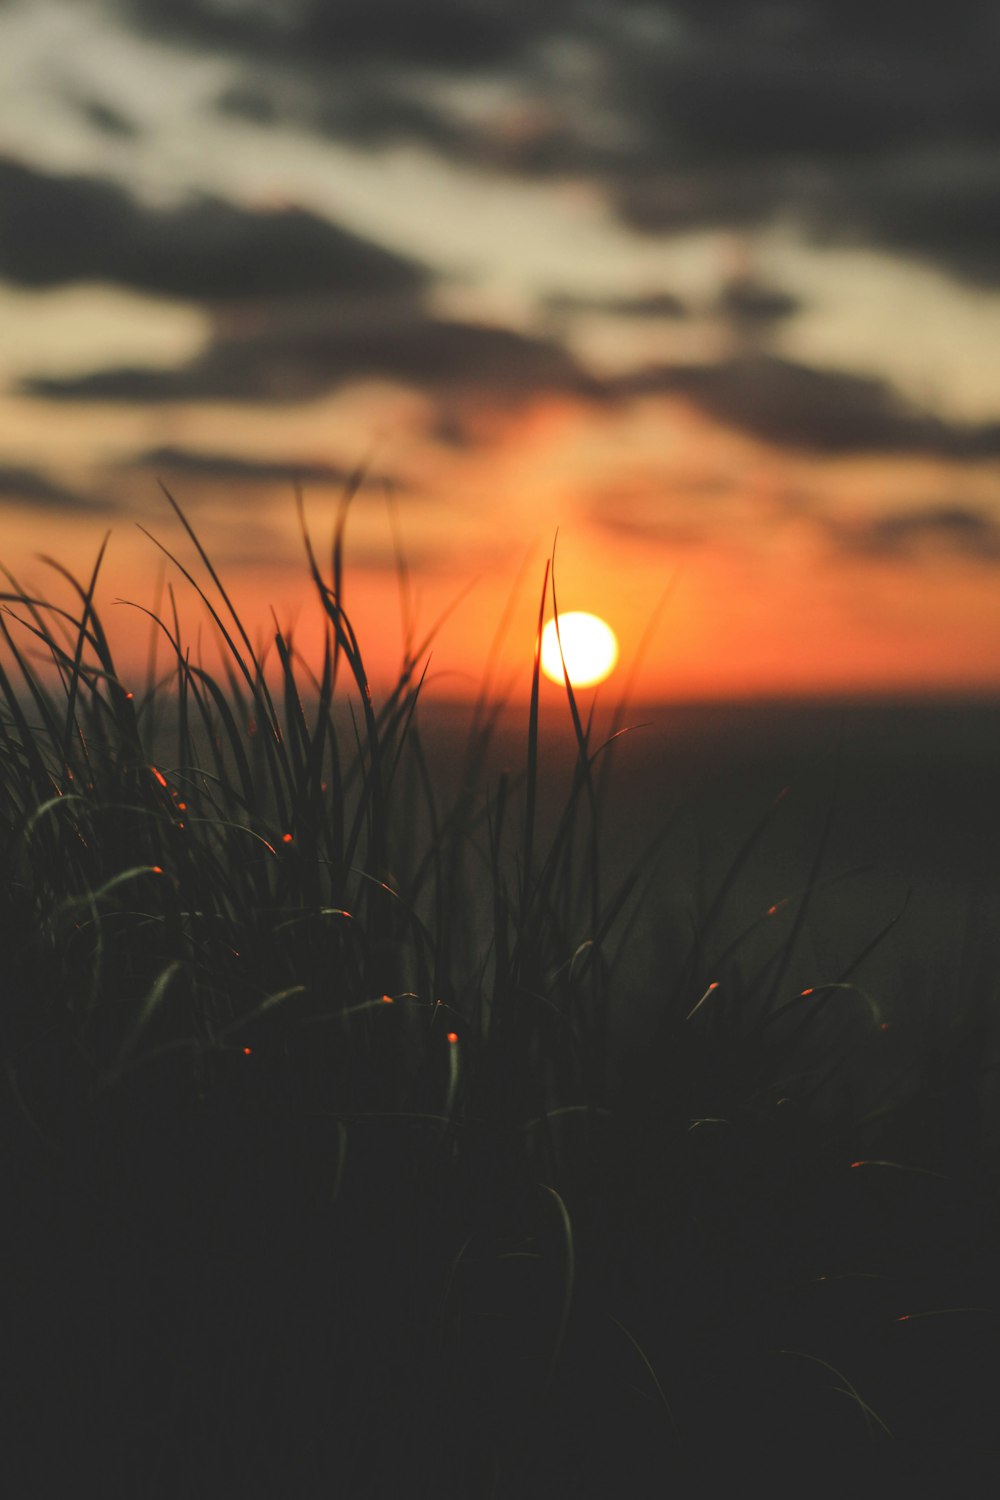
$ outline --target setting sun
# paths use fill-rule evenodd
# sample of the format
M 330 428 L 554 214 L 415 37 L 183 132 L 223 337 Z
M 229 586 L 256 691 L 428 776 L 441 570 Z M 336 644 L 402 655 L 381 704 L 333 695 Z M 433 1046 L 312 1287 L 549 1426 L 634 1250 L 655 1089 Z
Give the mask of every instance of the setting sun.
M 607 623 L 595 615 L 584 612 L 560 613 L 558 633 L 555 620 L 550 620 L 543 630 L 541 646 L 541 667 L 546 677 L 560 684 L 565 681 L 563 662 L 571 684 L 575 688 L 592 686 L 610 676 L 618 660 L 618 644 L 614 633 Z

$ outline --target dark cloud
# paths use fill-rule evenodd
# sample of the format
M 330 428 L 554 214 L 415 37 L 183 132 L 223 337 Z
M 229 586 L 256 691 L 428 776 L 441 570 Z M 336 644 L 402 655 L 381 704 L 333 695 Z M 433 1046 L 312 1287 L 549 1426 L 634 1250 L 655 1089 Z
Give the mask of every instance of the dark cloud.
M 297 481 L 315 486 L 341 488 L 353 479 L 354 471 L 349 468 L 325 463 L 248 459 L 232 454 L 201 451 L 171 446 L 163 446 L 142 453 L 129 460 L 126 466 L 220 482 L 234 481 L 241 484 L 270 484 Z M 391 486 L 395 492 L 409 488 L 408 483 L 394 476 L 366 472 L 361 482 L 368 487 Z
M 113 137 L 132 139 L 138 136 L 140 132 L 136 122 L 105 101 L 95 98 L 78 100 L 78 107 L 83 118 L 92 126 L 105 135 Z
M 802 197 L 801 170 L 789 165 L 753 164 L 737 167 L 717 163 L 687 164 L 682 159 L 652 166 L 629 160 L 604 177 L 604 186 L 622 218 L 632 228 L 644 233 L 679 233 L 720 229 L 750 229 L 776 218 L 791 203 L 798 205 Z M 809 176 L 810 205 L 815 195 L 815 174 Z
M 718 309 L 736 325 L 751 328 L 765 328 L 789 318 L 800 310 L 801 304 L 798 298 L 780 288 L 757 281 L 750 277 L 741 277 L 725 284 L 718 298 Z
M 877 112 L 877 91 L 906 93 L 910 70 L 921 64 L 929 75 L 936 60 L 941 71 L 986 49 L 977 77 L 984 77 L 998 30 L 993 0 L 958 0 L 948 8 L 947 24 L 930 7 L 922 11 L 901 0 L 716 0 L 709 6 L 702 0 L 420 0 L 201 0 L 118 0 L 118 9 L 146 31 L 253 57 L 283 56 L 338 65 L 362 60 L 455 69 L 496 68 L 524 58 L 538 43 L 557 38 L 587 39 L 611 47 L 628 42 L 665 66 L 679 55 L 689 78 L 710 50 L 717 52 L 729 90 L 745 75 L 761 77 L 766 95 L 784 87 L 781 97 L 808 110 L 827 72 L 858 74 L 845 96 Z M 708 109 L 695 100 L 692 85 L 676 111 L 703 120 Z M 671 33 L 659 42 L 645 23 L 659 15 L 671 23 Z M 750 134 L 774 135 L 770 125 L 746 118 Z M 752 111 L 737 97 L 729 119 L 749 117 Z M 720 124 L 707 119 L 700 130 L 722 131 Z M 845 120 L 844 132 L 857 129 Z
M 992 61 L 1000 44 L 1000 9 L 991 3 L 961 3 L 928 23 L 916 20 L 916 8 L 892 3 L 865 6 L 806 0 L 793 6 L 751 3 L 709 7 L 680 2 L 658 8 L 684 21 L 671 46 L 623 54 L 619 73 L 622 105 L 638 127 L 642 145 L 607 180 L 608 190 L 629 224 L 646 231 L 762 224 L 782 215 L 796 219 L 818 239 L 871 244 L 929 259 L 961 277 L 1000 283 L 1000 257 L 995 236 L 1000 108 Z M 991 185 L 969 163 L 988 161 Z
M 286 0 L 244 0 L 240 5 L 218 0 L 120 0 L 121 8 L 147 30 L 257 57 L 320 60 L 340 65 L 373 58 L 448 69 L 485 68 L 514 59 L 537 38 L 570 21 L 579 7 L 575 0 L 411 0 Z
M 368 69 L 355 70 L 334 89 L 326 88 L 322 76 L 313 92 L 302 88 L 297 98 L 298 111 L 304 122 L 322 135 L 341 140 L 345 139 L 362 148 L 376 148 L 416 139 L 444 156 L 483 163 L 484 140 L 440 106 L 400 88 L 398 79 L 387 79 Z
M 11 501 L 39 509 L 52 510 L 93 511 L 96 503 L 84 495 L 53 480 L 42 471 L 32 467 L 0 465 L 0 501 Z
M 613 389 L 620 397 L 668 392 L 683 395 L 721 423 L 773 444 L 829 454 L 860 452 L 917 453 L 962 460 L 1000 457 L 1000 423 L 961 426 L 913 409 L 884 381 L 851 373 L 810 367 L 765 354 L 753 354 L 714 364 L 656 366 L 619 379 Z
M 67 377 L 33 377 L 20 381 L 16 389 L 22 394 L 55 401 L 75 401 L 144 404 L 159 404 L 172 401 L 189 401 L 212 397 L 212 386 L 193 370 L 172 371 L 141 367 L 123 366 Z
M 901 68 L 897 59 L 864 58 L 806 47 L 741 45 L 736 37 L 711 34 L 644 69 L 636 68 L 631 83 L 640 90 L 638 103 L 655 139 L 670 145 L 684 160 L 738 163 L 833 156 L 841 158 L 864 157 L 933 137 L 940 73 L 935 77 L 929 58 L 925 67 Z
M 382 379 L 434 394 L 449 425 L 442 439 L 471 441 L 465 411 L 470 398 L 510 405 L 551 393 L 608 403 L 652 395 L 682 396 L 715 421 L 774 445 L 834 456 L 853 453 L 920 454 L 962 462 L 1000 458 L 1000 423 L 957 424 L 913 407 L 890 385 L 878 378 L 807 366 L 756 351 L 713 364 L 668 364 L 651 366 L 606 382 L 598 382 L 555 340 L 531 337 L 508 329 L 414 315 L 385 322 L 266 321 L 250 333 L 219 332 L 203 354 L 178 369 L 114 368 L 74 377 L 34 378 L 21 382 L 21 392 L 55 401 L 99 401 L 142 404 L 205 401 L 280 403 L 312 399 L 352 383 Z M 178 466 L 205 461 L 239 478 L 239 460 L 212 455 L 206 460 L 172 451 Z M 278 465 L 272 477 L 281 479 L 297 471 L 295 465 Z
M 843 551 L 875 559 L 886 558 L 893 559 L 948 555 L 989 563 L 1000 562 L 1000 526 L 989 511 L 959 505 L 943 505 L 891 513 L 861 521 L 844 522 L 829 520 L 828 529 L 835 544 Z
M 938 10 L 914 7 L 906 0 L 714 0 L 710 7 L 697 0 L 638 0 L 644 8 L 681 18 L 703 35 L 725 33 L 736 47 L 760 46 L 820 54 L 825 51 L 883 58 L 893 52 L 902 63 L 915 57 L 938 57 L 942 65 L 993 38 L 997 31 L 997 16 L 992 0 L 957 0 L 949 6 L 946 27 Z
M 634 229 L 650 233 L 719 229 L 750 230 L 785 217 L 816 243 L 881 250 L 934 265 L 962 281 L 992 289 L 1000 286 L 1000 145 L 979 152 L 957 146 L 902 153 L 851 163 L 822 160 L 749 164 L 744 170 L 712 162 L 697 168 L 669 165 L 650 173 L 627 169 L 607 185 L 622 215 Z
M 148 32 L 241 60 L 249 76 L 225 95 L 224 106 L 262 124 L 287 115 L 324 133 L 367 147 L 407 138 L 482 168 L 534 176 L 572 175 L 601 185 L 625 222 L 646 232 L 749 227 L 792 216 L 818 238 L 852 240 L 926 258 L 960 277 L 998 285 L 996 154 L 1000 144 L 1000 94 L 994 61 L 1000 53 L 1000 9 L 993 0 L 956 0 L 945 12 L 896 0 L 547 0 L 189 0 L 119 0 L 119 11 Z M 479 107 L 460 116 L 428 78 L 445 74 L 500 82 L 516 109 Z M 993 161 L 993 191 L 952 166 L 979 153 Z M 258 75 L 265 68 L 274 84 L 265 88 Z
M 494 326 L 445 320 L 411 312 L 399 317 L 327 321 L 306 309 L 304 315 L 286 322 L 276 318 L 243 335 L 221 331 L 205 352 L 180 369 L 116 368 L 70 378 L 34 378 L 21 383 L 22 392 L 55 400 L 99 400 L 144 403 L 205 400 L 274 402 L 307 400 L 357 381 L 382 379 L 453 396 L 481 393 L 496 401 L 517 402 L 548 392 L 598 396 L 602 390 L 560 343 Z
M 1000 285 L 1000 154 L 995 150 L 974 152 L 953 148 L 900 161 L 879 161 L 850 176 L 834 174 L 813 192 L 802 218 L 814 237 L 828 243 L 875 244 L 901 255 L 926 259 L 968 282 L 993 288 Z
M 216 107 L 222 113 L 246 120 L 252 123 L 265 126 L 276 123 L 282 112 L 274 94 L 265 84 L 248 77 L 228 85 L 216 98 Z
M 702 156 L 741 161 L 756 157 L 869 156 L 923 141 L 997 139 L 1000 134 L 1000 106 L 993 80 L 993 59 L 1000 36 L 1000 14 L 992 0 L 959 0 L 944 17 L 928 8 L 918 20 L 915 7 L 898 0 L 797 0 L 794 4 L 755 0 L 718 7 L 679 0 L 655 8 L 684 22 L 670 47 L 638 49 L 632 53 L 631 83 L 648 118 L 665 122 L 670 138 Z
M 46 287 L 84 280 L 106 281 L 164 295 L 214 301 L 335 292 L 359 293 L 416 292 L 426 283 L 426 273 L 414 262 L 356 236 L 302 209 L 284 208 L 272 212 L 243 208 L 216 197 L 201 196 L 173 209 L 144 208 L 118 186 L 105 178 L 48 175 L 10 158 L 0 158 L 0 276 L 23 286 Z
M 545 298 L 545 308 L 556 314 L 595 313 L 639 320 L 655 318 L 682 319 L 688 315 L 687 305 L 678 297 L 667 290 L 634 296 L 594 296 L 554 293 Z
M 489 101 L 472 110 L 460 108 L 418 70 L 363 61 L 348 67 L 327 65 L 306 57 L 292 79 L 274 68 L 251 65 L 217 97 L 216 108 L 260 126 L 289 123 L 366 151 L 417 143 L 450 160 L 483 171 L 537 178 L 554 178 L 567 175 L 594 176 L 601 168 L 614 168 L 618 158 L 605 142 L 588 105 L 546 68 L 533 68 L 531 80 L 512 83 Z
M 975 285 L 1000 286 L 1000 96 L 993 62 L 1000 53 L 1000 8 L 991 0 L 956 0 L 945 16 L 895 0 L 715 0 L 347 0 L 117 0 L 119 13 L 150 35 L 224 54 L 236 71 L 218 107 L 266 128 L 290 117 L 322 134 L 368 148 L 412 139 L 480 169 L 537 177 L 571 177 L 601 186 L 623 220 L 639 232 L 746 229 L 778 221 L 796 223 L 818 242 L 870 246 L 928 261 Z M 144 206 L 106 178 L 47 174 L 0 157 L 0 277 L 37 288 L 96 278 L 163 295 L 217 301 L 316 293 L 419 293 L 428 280 L 425 269 L 297 207 L 267 212 L 203 195 L 171 209 Z M 745 289 L 730 294 L 728 312 L 747 328 L 790 315 L 794 308 Z M 137 127 L 103 98 L 76 101 L 92 127 L 123 138 Z M 151 372 L 119 371 L 94 376 L 143 400 L 170 399 Z M 443 73 L 500 86 L 463 109 L 433 81 Z M 667 303 L 639 310 L 635 316 L 670 316 Z M 210 385 L 219 371 L 202 367 L 196 373 Z M 623 303 L 605 310 L 631 315 Z

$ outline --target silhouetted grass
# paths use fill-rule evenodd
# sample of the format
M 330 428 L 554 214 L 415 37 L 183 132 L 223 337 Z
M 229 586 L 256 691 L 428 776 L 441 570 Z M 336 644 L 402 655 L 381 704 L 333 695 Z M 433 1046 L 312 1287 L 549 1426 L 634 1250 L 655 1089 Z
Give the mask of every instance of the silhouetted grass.
M 575 760 L 561 805 L 542 804 L 538 639 L 556 581 L 545 571 L 521 769 L 494 778 L 485 770 L 497 707 L 483 691 L 457 778 L 441 775 L 422 736 L 420 701 L 427 647 L 408 629 L 397 683 L 377 704 L 343 597 L 345 496 L 325 572 L 302 520 L 307 569 L 326 624 L 321 661 L 309 665 L 277 624 L 266 649 L 253 644 L 192 527 L 169 495 L 206 581 L 167 554 L 207 611 L 223 656 L 214 673 L 180 636 L 177 608 L 137 606 L 161 642 L 143 687 L 121 678 L 95 601 L 101 558 L 84 584 L 53 563 L 77 602 L 65 610 L 10 583 L 0 621 L 7 653 L 0 675 L 4 1114 L 9 1264 L 6 1298 L 16 1393 L 11 1411 L 42 1496 L 86 1472 L 105 1494 L 465 1497 L 656 1493 L 726 1443 L 745 1456 L 872 1450 L 896 1435 L 993 1451 L 994 1343 L 995 1158 L 982 1116 L 992 1082 L 993 995 L 956 996 L 944 1029 L 894 1064 L 882 1044 L 895 1021 L 863 986 L 863 966 L 903 913 L 845 941 L 835 970 L 796 980 L 812 905 L 827 895 L 826 840 L 839 806 L 832 794 L 805 884 L 735 931 L 721 919 L 782 799 L 755 821 L 686 933 L 662 910 L 657 864 L 672 853 L 660 830 L 613 881 L 602 864 L 611 756 L 628 757 L 622 708 L 603 739 L 566 682 Z M 643 953 L 653 962 L 656 1021 L 643 1036 L 629 1030 L 630 982 Z M 660 970 L 658 941 L 681 931 Z

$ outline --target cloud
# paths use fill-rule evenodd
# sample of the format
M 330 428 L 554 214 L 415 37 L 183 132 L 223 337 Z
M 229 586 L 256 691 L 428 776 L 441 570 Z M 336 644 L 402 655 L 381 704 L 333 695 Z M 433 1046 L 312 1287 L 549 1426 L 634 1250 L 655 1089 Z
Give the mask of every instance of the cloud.
M 931 264 L 963 282 L 992 289 L 1000 286 L 1000 159 L 994 146 L 982 152 L 954 144 L 947 149 L 909 150 L 852 162 L 817 159 L 759 161 L 739 167 L 712 161 L 693 166 L 672 163 L 646 171 L 627 167 L 604 183 L 622 218 L 634 229 L 652 234 L 712 229 L 749 230 L 784 219 L 795 224 L 814 243 L 878 249 Z
M 94 400 L 145 403 L 205 400 L 266 402 L 303 401 L 363 380 L 385 380 L 453 396 L 478 393 L 513 404 L 547 392 L 596 397 L 603 391 L 560 343 L 496 326 L 439 319 L 421 314 L 323 319 L 320 310 L 306 307 L 295 317 L 265 319 L 248 333 L 220 332 L 205 351 L 180 369 L 114 368 L 68 378 L 34 378 L 21 382 L 21 392 L 54 400 Z
M 538 178 L 571 177 L 602 189 L 624 223 L 654 234 L 794 223 L 820 243 L 851 243 L 923 259 L 974 285 L 1000 287 L 1000 97 L 993 63 L 1000 50 L 1000 9 L 990 0 L 955 0 L 946 17 L 894 0 L 865 5 L 843 0 L 532 0 L 190 0 L 116 0 L 117 16 L 149 37 L 224 57 L 232 77 L 219 96 L 220 108 L 270 130 L 285 119 L 361 148 L 412 140 L 481 170 Z M 427 278 L 419 267 L 298 208 L 267 213 L 204 196 L 172 209 L 145 208 L 106 179 L 44 175 L 9 160 L 0 162 L 0 273 L 23 285 L 50 286 L 87 276 L 174 296 L 217 300 L 356 287 L 420 289 Z M 104 97 L 79 104 L 97 129 L 121 134 L 132 122 Z
M 16 388 L 19 393 L 48 400 L 123 403 L 140 405 L 213 398 L 213 387 L 197 371 L 186 368 L 180 371 L 124 366 L 67 377 L 30 377 L 19 382 Z M 254 399 L 248 384 L 247 395 L 242 399 Z
M 81 493 L 64 486 L 53 480 L 41 470 L 31 467 L 0 465 L 0 501 L 10 501 L 36 508 L 50 510 L 92 511 L 98 508 L 93 501 Z M 106 504 L 101 509 L 110 509 Z
M 753 495 L 742 494 L 738 485 L 716 479 L 694 484 L 673 477 L 649 475 L 644 482 L 604 489 L 591 500 L 590 516 L 603 529 L 630 539 L 654 541 L 678 549 L 701 546 L 766 545 L 779 538 L 788 525 L 817 539 L 839 558 L 907 563 L 951 558 L 980 564 L 1000 564 L 1000 524 L 990 506 L 949 503 L 918 505 L 866 516 L 843 516 L 827 506 L 804 502 L 802 496 L 790 493 L 770 498 L 767 511 L 752 517 Z M 742 521 L 734 526 L 729 502 L 736 500 L 743 512 Z
M 78 107 L 83 118 L 98 131 L 107 136 L 128 139 L 136 138 L 141 133 L 135 121 L 104 100 L 96 98 L 85 98 L 78 100 Z
M 914 8 L 888 1 L 865 7 L 808 0 L 790 7 L 748 2 L 711 8 L 681 0 L 658 8 L 683 20 L 670 46 L 623 53 L 619 69 L 620 97 L 642 143 L 605 183 L 626 222 L 653 232 L 699 227 L 746 227 L 792 217 L 818 239 L 873 245 L 926 259 L 967 280 L 1000 284 L 1000 259 L 996 238 L 1000 101 L 991 60 L 1000 44 L 1000 10 L 981 0 L 961 0 L 946 20 L 917 21 Z
M 914 154 L 903 160 L 878 161 L 849 177 L 834 173 L 805 207 L 803 221 L 814 238 L 827 243 L 874 244 L 893 252 L 930 261 L 964 281 L 992 288 L 1000 286 L 1000 156 L 995 149 L 976 151 L 954 148 Z
M 401 59 L 376 49 L 368 56 L 303 52 L 293 65 L 272 54 L 248 62 L 215 99 L 219 111 L 263 127 L 289 123 L 365 151 L 419 143 L 438 155 L 471 168 L 515 176 L 553 178 L 568 174 L 594 177 L 602 166 L 613 166 L 619 157 L 605 137 L 603 112 L 558 61 L 559 54 L 525 52 L 516 63 L 497 60 L 495 75 L 474 65 L 446 83 L 411 55 Z M 467 79 L 486 82 L 485 89 L 454 89 Z
M 869 157 L 923 142 L 996 140 L 1000 134 L 1000 114 L 993 79 L 992 57 L 1000 35 L 1000 18 L 990 0 L 958 0 L 943 25 L 941 15 L 917 21 L 913 7 L 897 0 L 867 6 L 836 0 L 802 0 L 781 7 L 763 0 L 709 7 L 685 0 L 658 7 L 681 22 L 670 48 L 633 48 L 629 55 L 629 81 L 639 108 L 650 122 L 662 122 L 661 141 L 674 141 L 684 154 L 724 161 Z
M 221 3 L 217 0 L 120 0 L 121 9 L 144 29 L 163 35 L 186 38 L 202 46 L 239 51 L 249 56 L 341 64 L 373 59 L 448 69 L 489 68 L 511 59 L 562 22 L 570 22 L 578 7 L 577 0 L 534 0 L 529 4 L 500 0 L 371 0 L 300 0 L 296 3 Z
M 427 273 L 414 262 L 348 232 L 304 210 L 292 207 L 270 212 L 240 207 L 218 197 L 200 196 L 174 208 L 146 208 L 108 178 L 46 174 L 10 157 L 0 157 L 0 275 L 19 285 L 40 288 L 82 281 L 109 282 L 156 294 L 215 302 L 316 293 L 416 293 L 427 283 Z
M 362 66 L 338 72 L 334 81 L 328 70 L 315 68 L 313 60 L 293 82 L 276 76 L 273 68 L 248 67 L 216 96 L 215 107 L 220 113 L 266 129 L 291 122 L 318 135 L 368 151 L 418 141 L 446 158 L 483 166 L 490 147 L 482 132 L 470 128 L 441 105 L 420 97 L 412 87 L 406 88 L 398 75 L 387 79 L 379 71 Z M 497 165 L 510 165 L 500 151 L 492 150 Z
M 642 233 L 657 234 L 723 229 L 750 229 L 772 220 L 801 196 L 798 182 L 799 170 L 782 165 L 752 164 L 739 167 L 707 162 L 691 165 L 682 159 L 664 163 L 625 162 L 612 172 L 604 174 L 603 185 L 616 210 L 629 227 Z
M 916 408 L 887 382 L 865 375 L 804 365 L 763 352 L 748 352 L 716 363 L 652 365 L 606 381 L 597 381 L 557 340 L 531 336 L 496 326 L 437 319 L 420 313 L 398 318 L 325 318 L 307 307 L 297 314 L 272 310 L 247 332 L 221 327 L 205 351 L 187 364 L 173 369 L 117 367 L 72 377 L 35 377 L 20 382 L 20 392 L 54 401 L 96 401 L 139 405 L 204 401 L 279 403 L 310 400 L 353 383 L 382 380 L 414 388 L 437 397 L 444 440 L 469 440 L 464 416 L 470 400 L 512 406 L 548 393 L 609 404 L 655 395 L 684 397 L 714 421 L 770 444 L 831 456 L 859 453 L 918 454 L 961 462 L 1000 458 L 1000 423 L 957 424 Z M 198 455 L 174 448 L 153 454 L 191 472 L 215 470 L 219 477 L 283 479 L 306 471 L 292 463 L 261 469 L 225 455 Z
M 923 258 L 978 283 L 1000 284 L 996 231 L 996 150 L 1000 142 L 1000 93 L 995 86 L 995 59 L 1000 49 L 1000 10 L 992 0 L 955 0 L 945 15 L 903 0 L 716 0 L 421 0 L 242 0 L 118 0 L 119 12 L 146 33 L 242 61 L 247 76 L 224 95 L 223 105 L 263 124 L 285 116 L 359 146 L 409 139 L 482 168 L 535 177 L 569 175 L 599 184 L 628 225 L 649 232 L 749 227 L 792 217 L 822 239 L 848 238 Z M 979 155 L 993 162 L 992 194 L 954 167 Z M 460 106 L 441 79 L 477 84 Z
M 826 528 L 833 541 L 842 551 L 871 558 L 916 558 L 921 556 L 949 554 L 977 562 L 1000 563 L 1000 526 L 989 511 L 959 505 L 945 505 L 895 512 L 861 521 L 843 522 L 829 517 Z
M 712 502 L 728 491 L 712 485 L 696 486 L 679 482 L 675 476 L 647 475 L 603 487 L 590 498 L 587 509 L 590 519 L 605 531 L 630 540 L 646 541 L 681 549 L 700 546 L 711 540 L 719 519 L 712 516 Z
M 796 314 L 802 305 L 798 298 L 780 288 L 746 277 L 737 278 L 725 284 L 718 298 L 718 309 L 736 325 L 751 329 L 765 329 Z
M 346 467 L 324 463 L 250 459 L 231 454 L 201 451 L 171 446 L 161 446 L 136 455 L 123 466 L 222 482 L 233 481 L 242 484 L 270 484 L 296 481 L 316 486 L 342 488 L 354 478 L 354 471 Z M 394 476 L 365 472 L 362 484 L 370 488 L 390 485 L 395 492 L 408 489 L 410 484 Z
M 1000 457 L 1000 423 L 958 425 L 912 408 L 885 381 L 847 372 L 814 368 L 766 354 L 751 354 L 715 364 L 655 366 L 618 379 L 612 389 L 619 397 L 661 393 L 683 395 L 716 420 L 769 443 L 828 454 L 867 452 L 924 454 L 960 460 Z
M 688 315 L 687 305 L 678 297 L 667 290 L 634 296 L 593 296 L 563 293 L 554 293 L 545 298 L 545 309 L 557 314 L 578 313 L 594 313 L 639 320 L 657 318 L 682 319 Z
M 221 113 L 245 120 L 255 124 L 267 126 L 275 124 L 282 113 L 274 94 L 263 82 L 247 76 L 230 83 L 216 97 L 215 106 Z

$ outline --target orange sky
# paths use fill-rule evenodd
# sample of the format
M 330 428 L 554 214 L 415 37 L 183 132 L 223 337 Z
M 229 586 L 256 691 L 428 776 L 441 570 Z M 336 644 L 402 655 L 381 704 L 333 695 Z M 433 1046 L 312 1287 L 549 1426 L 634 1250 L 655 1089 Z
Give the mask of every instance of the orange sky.
M 794 530 L 780 547 L 763 530 L 758 547 L 688 546 L 665 552 L 636 537 L 609 538 L 591 525 L 560 531 L 555 555 L 559 610 L 588 609 L 605 617 L 617 633 L 622 653 L 614 690 L 634 668 L 634 700 L 996 689 L 1000 682 L 1000 597 L 995 589 L 971 586 L 968 563 L 932 557 L 913 561 L 905 570 L 892 560 L 830 561 L 807 530 Z M 449 610 L 432 646 L 427 696 L 466 697 L 477 693 L 504 617 L 509 621 L 494 664 L 493 684 L 520 698 L 528 693 L 538 601 L 553 532 L 524 525 L 527 497 L 517 495 L 510 508 L 514 546 L 455 556 L 413 570 L 411 612 L 418 640 Z M 252 636 L 270 631 L 272 606 L 283 628 L 293 623 L 299 648 L 314 659 L 321 615 L 301 554 L 292 497 L 275 499 L 276 528 L 288 561 L 243 568 L 226 556 L 225 533 L 240 521 L 214 518 L 203 534 Z M 356 503 L 347 533 L 345 605 L 358 633 L 375 692 L 384 692 L 394 679 L 403 655 L 403 607 L 397 576 L 365 555 L 391 545 L 381 500 L 373 496 Z M 148 624 L 119 600 L 153 606 L 163 558 L 136 526 L 118 518 L 114 526 L 97 596 L 123 673 L 141 679 L 148 652 Z M 102 532 L 91 520 L 62 523 L 46 534 L 14 514 L 5 526 L 6 562 L 24 586 L 66 603 L 65 590 L 33 555 L 43 548 L 84 576 L 95 558 Z M 174 516 L 153 504 L 143 510 L 143 524 L 193 572 L 217 604 L 219 600 Z M 167 563 L 166 577 L 173 578 L 187 642 L 211 639 L 205 611 L 188 583 Z M 326 558 L 334 507 L 313 501 L 308 508 L 320 556 Z M 420 515 L 407 510 L 400 525 L 404 543 L 421 556 Z

